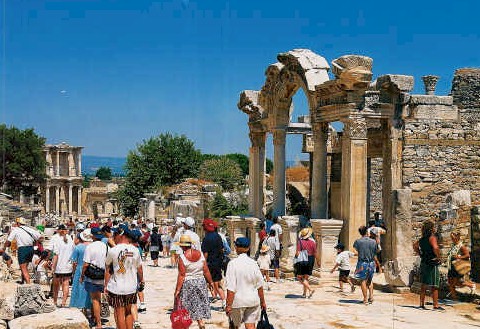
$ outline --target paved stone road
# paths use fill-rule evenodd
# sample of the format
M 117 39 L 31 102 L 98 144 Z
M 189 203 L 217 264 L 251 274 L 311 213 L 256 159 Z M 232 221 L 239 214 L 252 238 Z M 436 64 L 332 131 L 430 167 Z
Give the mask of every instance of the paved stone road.
M 385 293 L 378 291 L 374 292 L 374 304 L 367 306 L 361 304 L 361 293 L 358 288 L 354 294 L 339 294 L 335 275 L 328 275 L 317 287 L 312 299 L 301 299 L 301 287 L 298 283 L 288 280 L 280 284 L 272 284 L 271 290 L 266 292 L 267 305 L 271 321 L 276 329 L 291 329 L 295 328 L 310 329 L 351 328 L 406 328 L 410 329 L 425 328 L 439 329 L 474 328 L 480 328 L 480 313 L 473 304 L 463 303 L 442 305 L 447 309 L 442 312 L 430 310 L 420 310 L 415 307 L 418 303 L 418 296 L 413 294 L 401 294 Z M 147 314 L 140 314 L 140 321 L 143 329 L 171 328 L 168 314 L 171 308 L 177 273 L 176 269 L 171 269 L 163 267 L 167 263 L 167 259 L 161 259 L 161 267 L 156 268 L 149 266 L 149 260 L 145 264 Z M 207 321 L 206 329 L 228 328 L 226 316 L 220 309 L 221 304 L 218 302 L 212 305 L 212 318 Z M 190 328 L 198 328 L 195 323 Z M 431 309 L 432 305 L 426 305 Z

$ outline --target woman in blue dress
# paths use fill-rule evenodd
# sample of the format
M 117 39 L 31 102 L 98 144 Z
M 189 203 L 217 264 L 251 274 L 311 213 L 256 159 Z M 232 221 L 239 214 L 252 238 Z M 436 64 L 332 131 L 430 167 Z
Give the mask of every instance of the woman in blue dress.
M 73 269 L 74 273 L 70 303 L 70 307 L 74 307 L 76 308 L 83 309 L 83 311 L 86 315 L 86 310 L 92 307 L 92 303 L 89 294 L 85 289 L 84 282 L 80 282 L 80 278 L 82 270 L 83 265 L 83 261 L 85 249 L 88 244 L 93 241 L 91 236 L 90 229 L 87 229 L 78 234 L 79 243 L 75 247 L 71 257 L 71 260 L 73 264 Z

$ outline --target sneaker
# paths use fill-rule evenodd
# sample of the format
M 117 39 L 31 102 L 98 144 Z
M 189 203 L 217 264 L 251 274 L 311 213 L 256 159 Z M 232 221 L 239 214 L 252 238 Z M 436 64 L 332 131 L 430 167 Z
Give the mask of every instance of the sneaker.
M 140 303 L 140 306 L 138 308 L 138 312 L 143 314 L 146 313 L 146 307 L 145 303 Z
M 222 300 L 222 311 L 224 311 L 226 307 L 226 300 Z
M 134 329 L 140 329 L 141 327 L 141 326 L 139 321 L 134 321 L 133 326 Z
M 356 288 L 356 286 L 352 284 L 351 287 L 351 291 L 352 293 L 355 292 Z

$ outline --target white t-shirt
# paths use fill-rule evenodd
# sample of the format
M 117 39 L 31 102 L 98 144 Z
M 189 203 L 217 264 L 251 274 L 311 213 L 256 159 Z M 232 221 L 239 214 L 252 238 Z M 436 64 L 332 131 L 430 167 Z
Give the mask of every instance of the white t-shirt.
M 23 225 L 19 227 L 13 227 L 9 235 L 8 236 L 7 240 L 11 242 L 16 239 L 17 245 L 18 247 L 31 246 L 33 246 L 35 239 L 40 239 L 41 235 L 38 231 L 32 228 Z
M 112 263 L 114 272 L 107 285 L 107 290 L 112 293 L 119 295 L 126 295 L 136 293 L 137 289 L 137 269 L 141 264 L 141 258 L 137 247 L 127 244 L 119 244 L 114 247 L 109 249 L 106 261 L 107 268 Z
M 244 253 L 235 258 L 230 261 L 227 268 L 225 282 L 226 280 L 226 289 L 235 293 L 234 299 L 232 304 L 232 308 L 251 307 L 257 306 L 261 303 L 258 294 L 258 289 L 262 287 L 264 280 L 259 267 L 256 261 L 247 256 L 248 255 Z
M 350 258 L 355 256 L 355 254 L 349 251 L 342 251 L 341 253 L 337 254 L 336 259 L 336 264 L 339 264 L 338 268 L 341 270 L 350 270 L 351 268 L 350 262 L 349 260 Z
M 58 256 L 58 259 L 56 267 L 53 273 L 62 274 L 72 273 L 73 269 L 72 263 L 70 259 L 73 252 L 75 246 L 73 241 L 68 234 L 66 236 L 67 241 L 65 244 L 63 237 L 59 236 L 56 240 L 55 238 L 52 249 L 53 253 Z
M 100 268 L 105 269 L 105 266 L 107 254 L 107 246 L 105 242 L 99 241 L 94 241 L 86 246 L 83 259 L 84 263 L 88 263 Z M 97 284 L 105 284 L 103 279 L 94 280 L 89 278 L 85 276 L 85 280 Z
M 281 225 L 277 223 L 276 223 L 271 226 L 270 231 L 272 231 L 272 230 L 276 232 L 275 238 L 279 245 L 280 245 L 281 241 L 279 236 L 283 234 L 283 231 Z

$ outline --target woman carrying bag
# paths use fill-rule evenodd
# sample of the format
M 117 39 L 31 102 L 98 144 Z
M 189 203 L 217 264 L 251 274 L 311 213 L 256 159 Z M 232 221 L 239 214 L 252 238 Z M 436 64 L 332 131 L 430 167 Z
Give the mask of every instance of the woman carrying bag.
M 297 248 L 295 257 L 297 261 L 295 267 L 297 279 L 299 283 L 303 285 L 303 292 L 302 296 L 305 298 L 311 298 L 315 290 L 310 287 L 308 280 L 309 276 L 313 274 L 312 273 L 317 253 L 316 250 L 317 248 L 315 240 L 311 238 L 312 232 L 313 232 L 311 228 L 303 228 L 299 233 L 299 238 L 297 242 Z
M 198 322 L 199 329 L 205 329 L 204 319 L 211 319 L 210 303 L 208 295 L 207 281 L 211 291 L 213 288 L 213 283 L 212 278 L 207 266 L 206 261 L 201 251 L 192 249 L 192 240 L 190 235 L 181 235 L 177 245 L 181 247 L 184 253 L 180 255 L 178 266 L 178 274 L 176 287 L 174 295 L 174 299 L 176 304 L 180 303 L 188 312 L 191 319 Z

